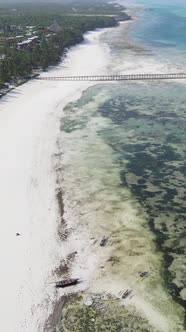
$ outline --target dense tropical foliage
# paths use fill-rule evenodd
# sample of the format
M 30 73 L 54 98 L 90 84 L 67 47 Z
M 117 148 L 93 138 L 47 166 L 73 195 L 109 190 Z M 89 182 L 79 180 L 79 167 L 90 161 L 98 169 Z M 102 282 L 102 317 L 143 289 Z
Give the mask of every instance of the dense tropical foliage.
M 127 15 L 121 11 L 121 6 L 116 7 L 112 5 L 102 3 L 101 5 L 96 4 L 90 7 L 81 5 L 74 5 L 74 7 L 66 5 L 61 6 L 59 5 L 17 5 L 13 7 L 10 5 L 1 5 L 0 18 L 0 86 L 2 87 L 4 83 L 11 82 L 17 83 L 24 79 L 29 78 L 31 74 L 38 69 L 45 70 L 48 66 L 57 64 L 67 48 L 82 41 L 84 32 L 98 28 L 114 26 L 117 24 L 116 17 L 109 16 L 111 13 L 120 15 L 120 19 L 128 19 Z M 34 46 L 27 49 L 17 50 L 17 42 L 20 34 L 22 38 L 26 38 L 29 27 L 34 27 L 34 32 L 38 38 Z M 46 28 L 52 24 L 54 21 L 62 27 L 60 31 L 49 33 Z M 101 15 L 96 14 L 101 11 Z

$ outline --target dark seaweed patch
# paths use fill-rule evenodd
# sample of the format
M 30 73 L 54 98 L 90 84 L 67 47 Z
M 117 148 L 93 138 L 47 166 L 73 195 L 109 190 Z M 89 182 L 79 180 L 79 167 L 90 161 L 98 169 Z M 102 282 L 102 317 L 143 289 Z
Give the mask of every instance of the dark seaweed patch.
M 123 123 L 128 120 L 133 119 L 140 119 L 152 117 L 139 112 L 138 110 L 139 100 L 134 101 L 121 99 L 119 104 L 118 100 L 117 98 L 117 103 L 115 100 L 111 99 L 109 100 L 108 100 L 104 103 L 98 108 L 98 111 L 102 116 L 110 118 L 115 124 L 119 124 Z M 130 108 L 132 107 L 130 106 L 135 106 L 135 110 Z
M 177 136 L 172 134 L 168 134 L 166 137 L 166 143 L 175 143 L 176 144 L 181 143 L 182 139 L 181 141 L 181 138 L 177 137 Z
M 173 200 L 176 195 L 177 195 L 177 191 L 176 189 L 166 188 L 166 193 L 163 197 L 164 202 L 170 202 L 170 200 L 173 204 Z
M 120 176 L 121 182 L 121 186 L 128 186 L 134 195 L 146 211 L 149 217 L 149 223 L 151 230 L 155 233 L 157 248 L 164 253 L 164 280 L 172 295 L 178 302 L 185 306 L 185 302 L 180 299 L 179 294 L 181 289 L 177 288 L 173 281 L 175 276 L 169 269 L 176 255 L 181 255 L 184 253 L 180 243 L 181 235 L 183 232 L 186 218 L 185 195 L 183 191 L 185 184 L 178 172 L 183 173 L 180 175 L 186 175 L 186 164 L 184 160 L 185 125 L 184 115 L 185 109 L 185 96 L 179 94 L 179 88 L 174 88 L 176 92 L 180 97 L 179 109 L 177 101 L 172 97 L 168 88 L 168 93 L 166 98 L 164 98 L 167 89 L 164 85 L 164 89 L 154 88 L 151 94 L 147 94 L 140 86 L 140 94 L 137 95 L 136 90 L 128 91 L 125 88 L 120 95 L 117 90 L 115 99 L 111 98 L 99 108 L 99 114 L 112 120 L 113 129 L 112 134 L 112 139 L 107 136 L 105 141 L 113 148 L 115 161 L 119 163 L 121 168 Z
M 159 157 L 165 161 L 180 160 L 180 157 L 178 153 L 176 153 L 172 147 L 168 145 L 164 145 L 161 150 L 163 152 L 159 155 L 161 156 Z
M 185 163 L 179 167 L 178 169 L 185 177 L 186 175 L 186 163 Z
M 139 179 L 138 182 L 139 185 L 142 185 L 146 183 L 146 180 L 142 179 Z
M 181 205 L 181 203 L 175 200 L 178 194 L 176 187 L 169 187 L 169 175 L 171 175 L 171 179 L 173 179 L 173 175 L 176 166 L 167 165 L 167 162 L 172 161 L 179 161 L 181 158 L 179 154 L 172 148 L 174 147 L 165 144 L 158 146 L 142 144 L 129 144 L 131 145 L 123 147 L 132 152 L 128 156 L 128 162 L 126 166 L 127 171 L 141 178 L 135 184 L 129 181 L 131 177 L 126 177 L 126 171 L 120 174 L 122 180 L 125 173 L 125 181 L 121 180 L 124 186 L 128 185 L 136 197 L 145 208 L 149 216 L 149 223 L 151 230 L 156 234 L 156 244 L 158 249 L 164 252 L 164 259 L 165 263 L 163 276 L 164 276 L 165 284 L 168 288 L 174 299 L 184 306 L 185 306 L 185 302 L 178 296 L 181 290 L 173 283 L 174 275 L 168 270 L 173 261 L 172 254 L 182 255 L 184 253 L 183 248 L 179 247 L 180 238 L 179 223 L 176 228 L 174 234 L 175 240 L 170 242 L 171 236 L 165 222 L 170 219 L 174 219 L 174 215 L 180 213 L 182 217 L 186 211 L 185 207 Z M 162 216 L 161 221 L 161 225 L 156 226 L 156 219 L 161 214 Z M 149 188 L 151 183 L 155 186 L 156 190 L 151 191 Z M 182 167 L 182 171 L 185 170 L 183 164 L 179 169 Z M 153 150 L 153 155 L 148 152 Z M 179 216 L 178 221 L 183 219 Z M 120 149 L 124 154 L 124 149 Z M 165 215 L 165 220 L 163 217 Z

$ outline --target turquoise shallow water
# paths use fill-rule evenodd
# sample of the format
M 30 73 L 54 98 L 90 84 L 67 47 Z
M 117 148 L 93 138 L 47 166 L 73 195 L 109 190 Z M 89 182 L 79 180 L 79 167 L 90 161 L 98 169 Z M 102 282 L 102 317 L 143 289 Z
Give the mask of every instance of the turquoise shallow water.
M 125 280 L 125 275 L 135 275 L 141 269 L 151 270 L 151 276 L 146 286 L 143 290 L 143 296 L 160 309 L 166 317 L 170 313 L 170 317 L 176 325 L 171 331 L 182 331 L 182 320 L 169 299 L 164 303 L 164 295 L 159 291 L 158 278 L 162 280 L 159 285 L 163 283 L 164 289 L 181 308 L 186 308 L 186 155 L 186 82 L 158 82 L 102 84 L 88 89 L 78 101 L 68 105 L 64 113 L 61 126 L 62 140 L 61 147 L 64 165 L 65 189 L 71 193 L 71 206 L 77 205 L 81 215 L 86 215 L 85 225 L 91 225 L 93 233 L 98 227 L 106 230 L 108 236 L 114 232 L 115 236 L 112 248 L 114 255 L 112 269 Z M 134 2 L 143 6 L 138 20 L 129 25 L 127 34 L 125 25 L 110 30 L 100 39 L 110 48 L 110 62 L 107 67 L 115 73 L 123 72 L 129 69 L 134 72 L 143 70 L 147 67 L 148 73 L 155 68 L 164 68 L 164 63 L 173 72 L 175 68 L 184 71 L 186 67 L 186 4 L 182 1 L 177 1 L 172 5 L 167 1 L 139 1 Z M 161 269 L 154 257 L 162 254 Z M 154 235 L 155 252 L 151 243 L 152 239 L 146 228 Z M 127 206 L 133 206 L 134 210 L 128 211 Z M 176 319 L 180 320 L 180 326 Z
M 139 14 L 139 19 L 131 28 L 131 35 L 136 41 L 144 44 L 148 47 L 157 52 L 165 57 L 168 57 L 172 60 L 173 64 L 180 63 L 185 66 L 186 62 L 186 58 L 185 60 L 186 50 L 186 2 L 182 0 L 170 1 L 136 0 L 135 4 L 144 6 L 144 10 Z
M 167 47 L 167 46 L 183 50 L 186 50 L 186 37 L 185 33 L 186 27 L 186 3 L 183 1 L 178 1 L 173 3 L 164 1 L 138 1 L 146 6 L 143 13 L 141 13 L 139 22 L 137 24 L 139 29 L 134 28 L 133 34 L 142 41 L 151 45 L 155 47 Z

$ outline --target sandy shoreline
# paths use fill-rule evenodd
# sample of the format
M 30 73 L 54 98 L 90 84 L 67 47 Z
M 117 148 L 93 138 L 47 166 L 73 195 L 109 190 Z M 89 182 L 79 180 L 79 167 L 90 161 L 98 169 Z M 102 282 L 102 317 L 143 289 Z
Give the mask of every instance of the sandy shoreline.
M 27 331 L 41 331 L 56 299 L 55 289 L 47 282 L 52 279 L 51 272 L 55 270 L 61 259 L 61 254 L 65 256 L 64 249 L 56 231 L 60 219 L 56 197 L 58 189 L 56 182 L 56 141 L 58 136 L 60 115 L 65 105 L 81 96 L 82 91 L 92 84 L 85 82 L 72 84 L 64 82 L 56 83 L 41 82 L 33 80 L 15 89 L 1 99 L 0 110 L 1 132 L 0 136 L 1 166 L 1 184 L 0 195 L 2 207 L 1 212 L 1 232 L 3 236 L 0 246 L 1 265 L 2 269 L 0 288 L 1 294 L 1 329 L 8 332 Z M 71 49 L 62 64 L 51 70 L 53 74 L 77 74 L 82 72 L 86 74 L 93 74 L 103 70 L 107 49 L 97 42 L 102 31 L 97 31 L 86 34 L 85 42 Z M 20 233 L 21 237 L 16 237 L 16 232 Z M 41 74 L 48 76 L 48 72 Z M 94 63 L 95 56 L 97 59 Z
M 110 235 L 113 226 L 112 219 L 108 219 L 108 229 L 104 229 L 96 225 L 89 223 L 91 219 L 90 213 L 95 208 L 91 200 L 87 207 L 79 208 L 78 198 L 83 199 L 79 192 L 73 192 L 73 170 L 70 163 L 72 153 L 78 167 L 80 154 L 78 142 L 81 137 L 79 133 L 72 136 L 72 140 L 60 133 L 60 125 L 63 121 L 64 107 L 68 104 L 74 102 L 82 96 L 82 92 L 95 83 L 83 82 L 51 82 L 33 80 L 11 92 L 0 101 L 0 121 L 2 128 L 0 133 L 1 169 L 1 181 L 0 196 L 2 205 L 1 214 L 3 240 L 0 244 L 0 249 L 3 275 L 0 286 L 1 296 L 0 306 L 3 318 L 1 324 L 2 331 L 11 332 L 53 331 L 52 325 L 57 325 L 61 318 L 61 311 L 65 303 L 65 297 L 69 298 L 71 292 L 83 294 L 83 301 L 87 301 L 87 297 L 97 293 L 104 294 L 108 293 L 117 299 L 120 291 L 129 287 L 134 290 L 135 296 L 129 301 L 123 302 L 129 309 L 134 308 L 151 323 L 154 331 L 171 332 L 175 331 L 175 326 L 171 330 L 168 318 L 149 302 L 148 294 L 142 295 L 146 290 L 150 293 L 151 285 L 144 286 L 136 281 L 138 257 L 134 259 L 134 269 L 131 275 L 128 253 L 133 250 L 132 241 L 133 236 L 135 242 L 138 232 L 143 234 L 139 243 L 139 251 L 146 246 L 151 250 L 150 254 L 145 252 L 141 264 L 152 267 L 152 274 L 155 281 L 159 278 L 158 272 L 161 268 L 161 256 L 154 247 L 154 236 L 150 233 L 146 223 L 144 214 L 139 215 L 140 208 L 135 201 L 131 203 L 127 200 L 122 203 L 125 234 L 121 232 L 120 238 L 121 246 L 117 252 L 117 238 L 112 239 Z M 116 27 L 86 34 L 85 42 L 72 48 L 59 66 L 51 69 L 41 76 L 46 76 L 51 72 L 53 76 L 106 73 L 112 60 L 109 48 L 106 44 L 100 42 L 101 34 Z M 73 277 L 80 277 L 82 282 L 72 289 L 56 291 L 50 283 L 66 274 Z M 95 145 L 97 147 L 100 167 L 104 168 L 105 160 L 101 157 L 107 155 L 110 159 L 111 151 L 107 146 L 101 146 L 102 142 L 96 136 Z M 102 249 L 99 244 L 101 237 L 108 234 L 116 246 L 109 245 Z M 119 254 L 122 258 L 122 274 L 117 265 L 113 269 L 112 256 Z M 108 169 L 118 185 L 118 171 L 111 162 Z M 120 216 L 116 216 L 116 231 L 121 225 Z M 99 186 L 102 180 L 97 173 L 92 172 L 92 180 L 96 174 Z M 161 279 L 157 289 L 159 295 L 163 290 Z M 127 65 L 129 72 L 133 69 L 132 59 Z M 94 121 L 89 128 L 91 139 L 94 140 L 94 133 L 90 131 Z M 152 261 L 158 266 L 158 271 L 154 271 Z M 92 167 L 90 162 L 86 159 L 87 169 Z M 126 189 L 125 196 L 130 199 L 130 193 Z M 65 152 L 69 153 L 66 159 L 62 158 Z M 95 220 L 102 217 L 95 213 Z M 79 169 L 80 175 L 84 173 L 84 169 Z M 167 294 L 163 294 L 165 303 L 167 299 Z M 20 237 L 15 236 L 16 232 L 21 233 Z M 109 181 L 109 177 L 105 176 L 104 181 Z M 110 262 L 106 270 L 104 264 Z M 10 283 L 14 275 L 14 284 Z M 170 305 L 172 312 L 175 308 Z M 117 71 L 117 66 L 112 69 Z M 7 267 L 7 261 L 11 263 Z M 90 102 L 90 111 L 92 106 Z

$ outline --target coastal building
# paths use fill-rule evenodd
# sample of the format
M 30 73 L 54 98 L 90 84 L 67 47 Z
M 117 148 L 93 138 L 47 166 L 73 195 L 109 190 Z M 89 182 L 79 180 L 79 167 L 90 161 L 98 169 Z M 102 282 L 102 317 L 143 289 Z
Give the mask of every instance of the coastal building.
M 62 27 L 56 22 L 55 21 L 52 25 L 47 28 L 48 31 L 55 32 L 55 33 L 61 31 L 62 29 Z
M 30 50 L 35 46 L 37 42 L 39 37 L 38 36 L 34 36 L 29 38 L 28 39 L 21 42 L 17 43 L 17 49 L 20 50 Z

